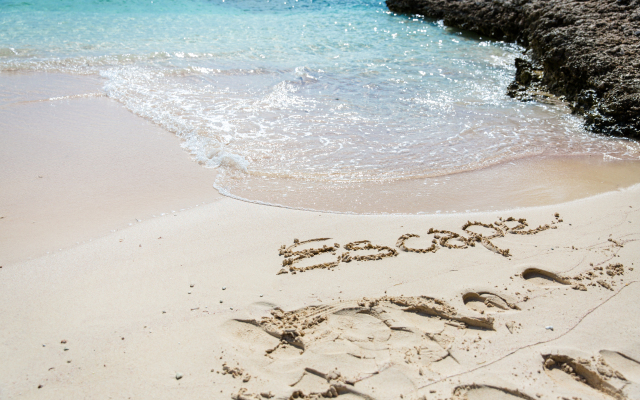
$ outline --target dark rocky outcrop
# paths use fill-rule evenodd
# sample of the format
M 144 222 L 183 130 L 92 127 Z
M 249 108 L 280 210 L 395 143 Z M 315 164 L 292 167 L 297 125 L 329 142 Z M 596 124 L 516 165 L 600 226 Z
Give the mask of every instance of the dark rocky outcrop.
M 565 97 L 575 113 L 584 115 L 587 128 L 594 131 L 613 135 L 640 138 L 640 0 L 387 0 L 387 5 L 391 11 L 399 13 L 418 14 L 437 19 L 443 19 L 445 24 L 476 32 L 493 38 L 519 42 L 528 49 L 528 57 L 516 60 L 516 79 L 509 89 L 509 95 L 526 99 L 532 88 L 538 90 L 543 89 L 553 94 Z

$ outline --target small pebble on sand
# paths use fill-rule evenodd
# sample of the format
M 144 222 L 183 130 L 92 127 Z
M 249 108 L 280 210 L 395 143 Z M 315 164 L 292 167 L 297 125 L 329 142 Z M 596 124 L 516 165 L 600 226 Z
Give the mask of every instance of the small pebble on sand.
M 226 290 L 226 287 L 222 287 L 222 290 Z
M 179 373 L 177 373 L 175 377 L 177 379 L 175 380 L 179 380 L 182 379 L 183 375 Z

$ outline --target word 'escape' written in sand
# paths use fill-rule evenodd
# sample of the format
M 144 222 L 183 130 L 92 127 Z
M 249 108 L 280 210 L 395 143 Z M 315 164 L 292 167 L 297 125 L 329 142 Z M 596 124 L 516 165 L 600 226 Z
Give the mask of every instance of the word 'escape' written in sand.
M 411 248 L 405 243 L 412 238 L 420 238 L 417 234 L 405 234 L 399 237 L 396 243 L 396 247 L 406 252 L 427 253 L 434 253 L 442 247 L 453 249 L 464 249 L 470 247 L 475 247 L 476 243 L 480 243 L 486 248 L 505 257 L 511 256 L 509 249 L 502 249 L 493 244 L 492 239 L 500 238 L 508 234 L 532 235 L 550 229 L 556 229 L 558 223 L 563 221 L 557 212 L 554 219 L 550 224 L 541 225 L 536 228 L 528 229 L 527 219 L 510 217 L 505 219 L 499 218 L 496 222 L 488 224 L 476 221 L 467 221 L 461 228 L 467 236 L 452 231 L 429 228 L 428 233 L 434 235 L 430 246 L 426 248 Z M 277 274 L 302 272 L 315 269 L 332 269 L 342 262 L 380 260 L 387 257 L 394 257 L 398 255 L 398 251 L 394 248 L 382 245 L 374 245 L 368 240 L 355 241 L 344 245 L 345 251 L 338 255 L 340 244 L 336 243 L 329 245 L 325 244 L 319 248 L 312 248 L 300 250 L 294 250 L 300 246 L 308 243 L 328 241 L 332 238 L 318 238 L 302 241 L 294 238 L 294 244 L 289 246 L 282 245 L 278 253 L 285 258 L 282 263 L 283 267 Z M 299 267 L 294 264 L 306 259 L 311 258 L 325 253 L 330 253 L 338 256 L 335 261 L 322 263 L 304 267 Z M 493 230 L 492 234 L 483 234 L 471 230 L 475 226 Z M 374 250 L 376 254 L 360 255 L 351 254 L 362 250 Z

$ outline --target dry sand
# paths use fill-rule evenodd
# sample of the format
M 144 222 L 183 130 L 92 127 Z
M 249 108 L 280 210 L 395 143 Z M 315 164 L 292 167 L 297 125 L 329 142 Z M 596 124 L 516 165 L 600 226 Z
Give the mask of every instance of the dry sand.
M 0 182 L 0 265 L 60 250 L 97 237 L 157 215 L 212 202 L 222 197 L 210 186 L 216 174 L 195 164 L 181 147 L 179 139 L 158 127 L 133 115 L 116 102 L 103 97 L 91 97 L 68 100 L 40 102 L 31 101 L 0 108 Z
M 61 161 L 46 171 L 61 171 L 58 183 L 74 175 L 84 183 L 60 192 L 55 183 L 41 190 L 37 168 L 13 159 L 34 183 L 25 184 L 24 193 L 40 190 L 51 198 L 28 202 L 27 194 L 10 204 L 4 200 L 0 224 L 0 399 L 154 398 L 173 399 L 237 399 L 337 396 L 342 399 L 559 399 L 640 399 L 640 185 L 558 205 L 523 208 L 511 211 L 438 215 L 339 215 L 261 206 L 219 196 L 211 190 L 212 171 L 203 171 L 180 150 L 160 157 L 168 163 L 160 170 L 142 167 L 158 164 L 153 157 L 140 162 L 139 157 L 176 147 L 175 138 L 158 133 L 157 152 L 141 152 L 119 161 L 132 175 L 131 181 L 112 182 L 99 192 L 97 186 L 109 159 L 95 161 L 93 174 L 82 175 L 79 167 L 64 168 L 60 151 L 52 152 L 51 159 Z M 133 116 L 99 98 L 81 101 L 98 102 L 105 115 L 105 131 L 109 120 L 129 121 Z M 79 227 L 73 224 L 57 227 L 76 211 L 81 220 L 97 213 L 86 205 L 95 201 L 106 214 Z M 158 192 L 115 189 L 134 186 L 155 175 Z M 3 176 L 2 187 L 16 192 L 19 185 L 16 173 Z M 46 222 L 40 234 L 26 225 L 34 214 Z M 75 115 L 74 124 L 82 124 L 81 113 L 73 114 L 74 101 L 55 111 Z M 10 107 L 0 111 L 22 119 L 29 110 Z M 111 157 L 129 150 L 105 144 L 101 148 Z M 517 228 L 507 217 L 525 218 L 529 226 Z M 475 225 L 462 230 L 468 220 L 492 224 L 500 229 Z M 156 218 L 138 217 L 176 210 Z M 95 154 L 88 141 L 81 151 Z M 330 240 L 293 244 L 318 237 Z M 406 251 L 433 247 L 437 251 Z M 62 208 L 66 195 L 72 202 Z

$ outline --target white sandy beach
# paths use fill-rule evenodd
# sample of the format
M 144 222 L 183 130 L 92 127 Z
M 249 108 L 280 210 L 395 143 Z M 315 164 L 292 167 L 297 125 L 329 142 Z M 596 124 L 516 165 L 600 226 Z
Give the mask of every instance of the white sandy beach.
M 560 204 L 478 213 L 407 215 L 356 215 L 310 212 L 253 204 L 220 196 L 210 185 L 216 173 L 197 166 L 179 146 L 177 139 L 104 98 L 60 104 L 36 103 L 1 109 L 1 113 L 29 122 L 19 134 L 33 137 L 14 146 L 14 158 L 2 164 L 16 167 L 3 173 L 0 218 L 0 399 L 150 399 L 310 398 L 415 399 L 640 399 L 640 185 Z M 284 266 L 280 247 L 315 238 L 331 238 L 298 246 L 291 251 L 339 244 L 339 248 L 293 263 L 294 268 L 334 262 L 341 255 L 378 254 L 378 250 L 344 249 L 351 242 L 368 240 L 398 254 L 380 259 L 340 262 L 333 267 L 278 274 Z M 554 228 L 527 235 L 506 232 L 483 244 L 480 236 L 472 247 L 454 239 L 447 243 L 467 248 L 453 249 L 440 246 L 448 233 L 428 234 L 430 228 L 474 237 L 462 229 L 467 220 L 493 224 L 509 217 L 525 218 L 529 229 L 548 224 Z M 418 234 L 405 242 L 408 248 L 428 248 L 435 239 L 437 252 L 409 253 L 396 245 L 404 234 Z M 62 138 L 73 124 L 74 144 L 46 143 L 41 132 L 61 132 L 48 138 Z M 73 146 L 81 146 L 88 159 L 66 163 L 65 152 L 46 150 L 64 148 L 74 155 Z M 88 107 L 99 107 L 104 124 L 81 120 Z M 487 237 L 498 231 L 475 226 L 467 229 Z M 33 152 L 29 162 L 18 156 L 20 149 Z M 157 140 L 144 140 L 141 135 L 157 135 Z M 113 131 L 110 124 L 117 123 L 123 130 Z M 509 249 L 509 257 L 495 252 Z

